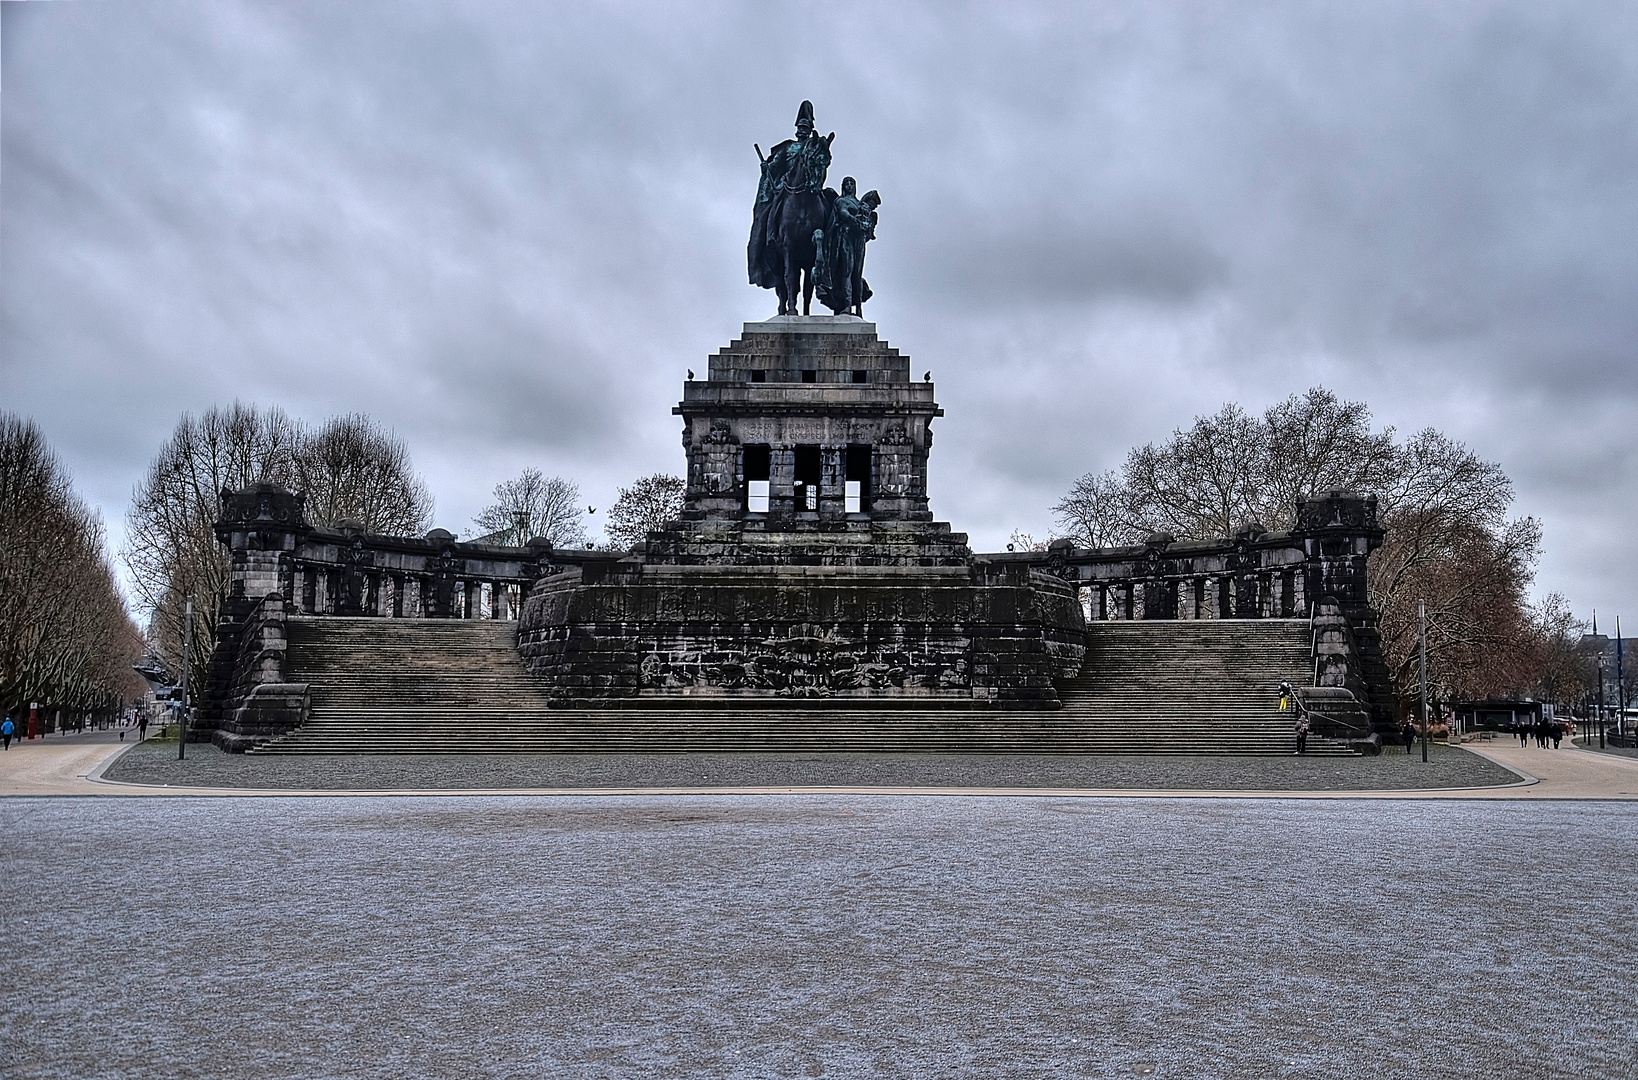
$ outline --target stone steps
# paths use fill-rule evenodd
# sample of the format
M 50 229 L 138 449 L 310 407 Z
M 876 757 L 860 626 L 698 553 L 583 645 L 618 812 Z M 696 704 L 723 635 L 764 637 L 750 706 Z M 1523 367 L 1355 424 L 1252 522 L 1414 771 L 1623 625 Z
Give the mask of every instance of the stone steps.
M 1064 707 L 1054 711 L 993 710 L 983 706 L 844 700 L 780 702 L 635 702 L 594 709 L 555 709 L 514 652 L 516 623 L 475 621 L 302 618 L 291 620 L 287 678 L 312 685 L 312 714 L 306 726 L 255 751 L 264 754 L 593 752 L 893 752 L 1128 754 L 1291 754 L 1291 718 L 1274 711 L 1274 686 L 1283 678 L 1300 685 L 1308 658 L 1308 623 L 1300 620 L 1098 623 L 1089 628 L 1089 661 L 1082 675 L 1060 686 Z M 1346 748 L 1311 740 L 1310 753 L 1347 753 Z

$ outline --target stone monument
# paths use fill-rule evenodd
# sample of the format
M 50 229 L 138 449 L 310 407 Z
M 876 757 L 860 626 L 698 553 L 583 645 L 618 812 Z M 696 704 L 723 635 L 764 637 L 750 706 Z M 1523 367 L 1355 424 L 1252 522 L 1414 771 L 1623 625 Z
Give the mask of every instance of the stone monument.
M 1296 529 L 1181 542 L 1161 533 L 1134 547 L 1080 549 L 1061 539 L 1044 550 L 978 554 L 928 506 L 928 469 L 938 408 L 933 385 L 863 317 L 865 248 L 875 237 L 881 198 L 846 177 L 839 192 L 824 186 L 835 136 L 818 136 L 811 103 L 802 103 L 795 136 L 763 156 L 747 256 L 751 283 L 778 291 L 778 315 L 752 323 L 708 360 L 703 381 L 689 374 L 678 406 L 687 476 L 683 511 L 628 552 L 555 549 L 543 539 L 510 548 L 434 530 L 423 537 L 373 536 L 345 522 L 322 528 L 305 520 L 301 495 L 264 485 L 224 493 L 216 532 L 229 552 L 228 582 L 206 689 L 191 732 L 229 750 L 394 747 L 416 751 L 449 735 L 453 709 L 470 750 L 527 744 L 546 750 L 848 748 L 1175 752 L 1180 749 L 1288 754 L 1289 718 L 1273 711 L 1273 687 L 1289 682 L 1310 706 L 1316 736 L 1362 746 L 1396 729 L 1393 693 L 1366 587 L 1365 562 L 1382 540 L 1374 497 L 1324 492 L 1298 502 Z M 833 315 L 808 315 L 814 294 Z
M 874 324 L 849 316 L 783 316 L 745 325 L 741 337 L 709 359 L 706 380 L 686 382 L 679 406 L 688 466 L 684 513 L 623 560 L 567 569 L 536 584 L 520 616 L 519 651 L 564 703 L 641 698 L 764 699 L 825 698 L 1057 707 L 1054 680 L 1075 675 L 1084 652 L 1082 610 L 1072 585 L 1037 568 L 975 560 L 965 536 L 932 519 L 927 496 L 927 466 L 937 408 L 932 382 L 911 380 L 909 359 L 878 338 Z
M 841 194 L 823 187 L 833 136 L 817 136 L 811 103 L 801 104 L 797 135 L 763 158 L 749 250 L 751 283 L 780 291 L 779 315 L 745 325 L 741 336 L 709 359 L 705 381 L 687 381 L 678 407 L 688 468 L 684 511 L 623 560 L 571 567 L 536 584 L 520 614 L 519 649 L 529 666 L 563 703 L 819 698 L 1057 707 L 1054 681 L 1076 674 L 1084 653 L 1082 609 L 1072 585 L 1037 568 L 975 560 L 964 535 L 933 519 L 926 493 L 933 420 L 940 415 L 931 380 L 913 381 L 909 358 L 887 344 L 859 314 L 870 293 L 862 278 L 864 246 L 874 232 L 879 195 L 860 197 L 850 176 Z M 816 287 L 833 316 L 797 315 Z

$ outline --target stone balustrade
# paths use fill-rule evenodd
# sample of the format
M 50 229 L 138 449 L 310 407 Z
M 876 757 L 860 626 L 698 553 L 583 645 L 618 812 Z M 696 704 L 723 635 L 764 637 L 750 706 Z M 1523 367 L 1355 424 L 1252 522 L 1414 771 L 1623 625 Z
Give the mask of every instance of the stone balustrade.
M 222 492 L 216 534 L 227 550 L 229 568 L 205 690 L 199 699 L 189 737 L 240 751 L 304 723 L 307 709 L 307 686 L 285 682 L 286 624 L 291 616 L 314 615 L 395 618 L 515 619 L 535 583 L 571 566 L 598 567 L 623 557 L 618 552 L 558 551 L 541 539 L 521 548 L 462 542 L 440 528 L 421 538 L 372 535 L 345 522 L 336 528 L 315 527 L 306 520 L 303 495 L 268 483 Z
M 374 535 L 343 521 L 337 528 L 315 527 L 306 521 L 303 496 L 266 483 L 235 492 L 222 492 L 217 536 L 229 551 L 228 598 L 260 598 L 274 592 L 285 597 L 292 614 L 416 618 L 515 619 L 535 582 L 566 567 L 621 559 L 622 553 L 581 550 L 556 550 L 545 540 L 534 540 L 522 548 L 461 541 L 439 528 L 420 538 Z
M 1330 491 L 1300 502 L 1293 530 L 1273 533 L 1251 525 L 1230 537 L 1201 541 L 1178 541 L 1162 533 L 1139 545 L 1097 549 L 1078 548 L 1064 539 L 1042 551 L 1010 552 L 978 556 L 997 572 L 1004 567 L 1045 571 L 1077 586 L 1087 620 L 1152 619 L 1158 620 L 1304 618 L 1313 622 L 1313 680 L 1303 691 L 1316 713 L 1325 710 L 1339 730 L 1368 727 L 1380 733 L 1395 730 L 1393 695 L 1381 649 L 1377 614 L 1368 603 L 1366 561 L 1382 540 L 1375 497 Z
M 1333 492 L 1299 503 L 1297 527 L 1289 532 L 1269 532 L 1253 524 L 1230 537 L 1201 541 L 1177 541 L 1167 534 L 1156 534 L 1140 545 L 1097 549 L 1077 548 L 1068 539 L 1055 542 L 1044 551 L 1010 552 L 983 555 L 978 558 L 999 565 L 1023 565 L 1053 574 L 1081 588 L 1088 620 L 1147 619 L 1308 618 L 1319 600 L 1330 597 L 1349 618 L 1368 612 L 1365 571 L 1367 556 L 1381 543 L 1382 531 L 1376 521 L 1376 498 Z

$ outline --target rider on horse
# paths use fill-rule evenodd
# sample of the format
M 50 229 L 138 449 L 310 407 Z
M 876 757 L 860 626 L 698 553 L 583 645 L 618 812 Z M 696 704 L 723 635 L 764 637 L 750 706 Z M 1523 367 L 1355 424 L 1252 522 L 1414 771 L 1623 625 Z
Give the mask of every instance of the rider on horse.
M 820 201 L 831 157 L 830 146 L 835 134 L 822 138 L 815 133 L 812 103 L 803 101 L 796 122 L 796 138 L 779 143 L 761 162 L 761 173 L 748 250 L 749 279 L 753 285 L 781 290 L 781 314 L 795 313 L 794 296 L 785 296 L 790 262 L 789 236 L 782 235 L 781 226 L 787 202 L 812 203 L 820 218 L 814 225 L 822 225 L 824 208 Z M 800 233 L 785 222 L 786 231 L 807 240 L 807 234 Z M 806 267 L 812 268 L 811 254 Z

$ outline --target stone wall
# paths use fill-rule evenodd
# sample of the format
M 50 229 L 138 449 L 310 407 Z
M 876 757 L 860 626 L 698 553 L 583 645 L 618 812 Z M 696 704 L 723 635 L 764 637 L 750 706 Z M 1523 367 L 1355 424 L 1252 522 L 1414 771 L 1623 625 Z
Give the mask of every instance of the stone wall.
M 222 714 L 210 738 L 216 745 L 231 752 L 241 752 L 304 724 L 308 710 L 308 686 L 285 682 L 288 641 L 285 597 L 276 591 L 263 598 L 247 614 L 239 637 L 230 689 L 222 702 Z
M 1084 651 L 1080 608 L 1071 589 L 1042 575 L 989 575 L 966 568 L 726 567 L 644 565 L 633 562 L 571 571 L 544 583 L 531 594 L 520 623 L 519 652 L 556 698 L 566 701 L 826 698 L 973 702 L 1051 707 L 1058 703 L 1052 680 L 1077 673 Z

